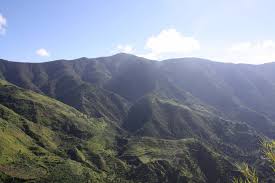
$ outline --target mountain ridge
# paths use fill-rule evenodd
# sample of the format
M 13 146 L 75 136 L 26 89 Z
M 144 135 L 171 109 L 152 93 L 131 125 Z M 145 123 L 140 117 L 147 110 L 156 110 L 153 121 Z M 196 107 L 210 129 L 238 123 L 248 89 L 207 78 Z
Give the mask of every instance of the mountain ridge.
M 4 61 L 16 63 L 24 63 L 37 64 L 53 62 L 64 61 L 68 61 L 87 60 L 93 60 L 111 57 L 118 56 L 128 56 L 139 58 L 150 61 L 162 62 L 184 60 L 193 59 L 193 60 L 210 62 L 215 63 L 229 64 L 240 65 L 246 65 L 257 66 L 264 65 L 275 64 L 275 61 L 262 63 L 260 64 L 256 64 L 240 63 L 228 62 L 224 62 L 216 60 L 200 57 L 185 57 L 169 58 L 161 60 L 149 59 L 148 59 L 144 57 L 133 54 L 121 52 L 119 53 L 118 53 L 111 55 L 96 57 L 83 57 L 68 59 L 60 59 L 45 61 L 37 62 L 19 61 L 14 61 L 10 59 L 0 58 L 0 61 Z

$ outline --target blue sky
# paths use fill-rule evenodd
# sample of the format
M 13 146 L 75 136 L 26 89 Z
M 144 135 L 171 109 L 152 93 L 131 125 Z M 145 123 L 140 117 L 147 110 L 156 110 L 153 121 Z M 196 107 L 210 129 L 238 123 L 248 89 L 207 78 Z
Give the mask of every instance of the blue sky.
M 201 57 L 218 61 L 240 63 L 248 63 L 255 64 L 275 61 L 275 34 L 274 13 L 275 1 L 271 0 L 172 0 L 141 0 L 137 1 L 121 0 L 0 0 L 0 58 L 16 61 L 24 61 L 39 62 L 60 59 L 72 59 L 82 57 L 94 57 L 111 55 L 120 52 L 126 52 L 158 60 L 175 57 Z

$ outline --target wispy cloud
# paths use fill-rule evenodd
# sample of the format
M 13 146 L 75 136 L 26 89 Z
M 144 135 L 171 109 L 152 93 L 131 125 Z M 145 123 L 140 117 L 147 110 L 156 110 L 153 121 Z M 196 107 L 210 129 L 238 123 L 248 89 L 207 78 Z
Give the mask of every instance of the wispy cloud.
M 0 34 L 3 34 L 1 35 L 5 34 L 6 30 L 7 23 L 7 19 L 1 14 L 0 15 Z
M 36 53 L 38 56 L 45 57 L 49 57 L 50 55 L 50 54 L 46 49 L 42 48 L 41 48 L 37 50 Z
M 223 62 L 243 63 L 254 64 L 260 64 L 275 61 L 275 41 L 273 40 L 248 41 L 244 42 L 237 42 L 233 44 L 226 44 L 221 46 L 213 45 L 209 45 L 203 49 L 201 49 L 200 41 L 195 38 L 191 36 L 186 36 L 182 33 L 174 29 L 164 29 L 157 34 L 149 37 L 145 40 L 143 49 L 137 51 L 134 47 L 129 44 L 121 45 L 117 45 L 116 51 L 135 54 L 141 57 L 156 60 L 160 60 L 168 58 L 195 56 L 203 57 Z
M 131 53 L 134 53 L 134 50 L 132 45 L 127 44 L 125 45 L 120 44 L 118 45 L 117 46 L 115 52 Z
M 232 59 L 237 59 L 241 62 L 244 63 L 255 64 L 259 64 L 272 61 L 275 61 L 275 42 L 272 40 L 263 40 L 261 41 L 252 41 L 242 42 L 234 44 L 225 51 L 227 51 L 226 53 L 227 57 L 231 58 Z

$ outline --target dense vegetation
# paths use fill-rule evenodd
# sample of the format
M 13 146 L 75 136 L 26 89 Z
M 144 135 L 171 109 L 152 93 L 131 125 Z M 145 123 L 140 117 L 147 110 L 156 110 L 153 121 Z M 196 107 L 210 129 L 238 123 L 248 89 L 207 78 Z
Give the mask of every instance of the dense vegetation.
M 160 62 L 153 61 L 127 54 L 119 54 L 114 56 L 91 59 L 83 58 L 70 61 L 62 60 L 44 63 L 19 63 L 0 60 L 0 182 L 143 182 L 232 182 L 233 178 L 242 176 L 242 171 L 238 169 L 238 164 L 244 162 L 255 169 L 259 182 L 270 182 L 275 181 L 273 169 L 269 165 L 268 159 L 262 159 L 262 148 L 261 139 L 275 139 L 275 65 L 271 63 L 259 66 L 227 64 L 192 58 L 168 60 Z

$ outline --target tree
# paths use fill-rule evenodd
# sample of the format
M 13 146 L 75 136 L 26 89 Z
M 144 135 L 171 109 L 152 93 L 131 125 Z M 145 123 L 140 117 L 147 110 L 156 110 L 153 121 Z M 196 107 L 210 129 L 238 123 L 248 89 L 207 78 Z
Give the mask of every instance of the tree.
M 269 142 L 265 141 L 263 141 L 262 144 L 263 150 L 262 150 L 265 157 L 270 163 L 275 174 L 275 140 L 273 140 Z
M 235 178 L 233 179 L 233 183 L 257 183 L 259 182 L 258 177 L 254 168 L 250 168 L 246 163 L 242 163 L 237 165 L 238 170 L 240 171 L 243 176 L 243 178 Z M 269 161 L 272 167 L 274 174 L 275 172 L 275 140 L 269 141 L 265 141 L 264 139 L 261 143 L 262 148 L 262 152 L 266 160 Z

